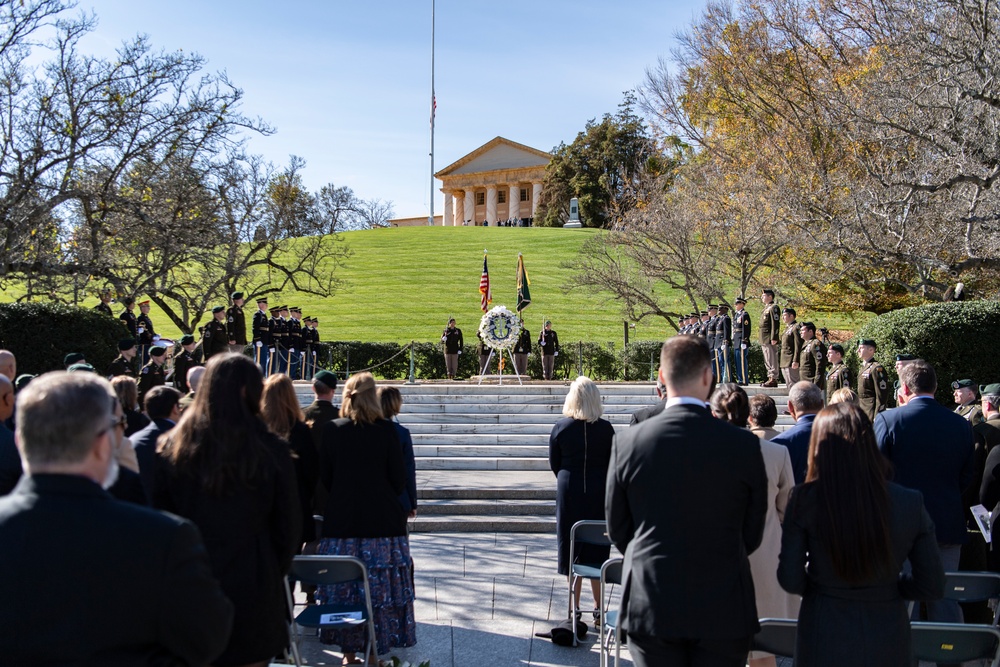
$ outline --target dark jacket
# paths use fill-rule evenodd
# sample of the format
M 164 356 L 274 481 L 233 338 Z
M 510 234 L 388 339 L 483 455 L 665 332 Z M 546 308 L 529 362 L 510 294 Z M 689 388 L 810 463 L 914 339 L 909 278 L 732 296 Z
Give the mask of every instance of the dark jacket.
M 302 521 L 298 543 L 310 542 L 316 539 L 315 522 L 313 516 L 314 497 L 319 477 L 319 463 L 318 450 L 314 441 L 309 427 L 304 422 L 298 422 L 293 427 L 288 439 L 292 455 L 298 490 L 300 514 Z
M 115 500 L 90 479 L 72 475 L 37 475 L 24 478 L 13 494 L 0 499 L 0 568 L 10 575 L 0 579 L 0 663 L 13 666 L 68 665 L 203 665 L 212 663 L 227 643 L 234 611 L 211 571 L 205 548 L 195 526 L 181 518 Z
M 23 473 L 19 451 L 16 446 L 13 432 L 0 422 L 0 496 L 8 494 L 15 488 Z
M 666 399 L 659 401 L 655 404 L 638 410 L 631 415 L 630 425 L 635 425 L 649 418 L 661 413 L 665 407 Z
M 788 449 L 793 469 L 795 484 L 802 484 L 805 480 L 808 464 L 808 451 L 812 428 L 816 414 L 808 414 L 799 417 L 793 427 L 772 438 L 772 442 L 783 445 Z
M 680 637 L 692 639 L 750 638 L 759 628 L 748 556 L 761 543 L 767 509 L 767 477 L 758 437 L 713 417 L 706 407 L 692 405 L 676 405 L 615 436 L 607 478 L 606 513 L 610 538 L 624 554 L 623 581 L 623 627 L 630 633 L 648 637 Z
M 158 459 L 156 455 L 157 441 L 160 435 L 174 428 L 174 422 L 168 419 L 158 418 L 150 422 L 147 426 L 136 433 L 130 439 L 134 448 L 139 466 L 139 473 L 148 502 L 152 502 L 156 463 Z
M 403 458 L 406 470 L 407 477 L 406 488 L 398 497 L 400 503 L 407 514 L 418 507 L 417 499 L 416 481 L 415 470 L 415 459 L 412 438 L 409 430 L 397 422 L 399 421 L 393 421 L 402 449 Z

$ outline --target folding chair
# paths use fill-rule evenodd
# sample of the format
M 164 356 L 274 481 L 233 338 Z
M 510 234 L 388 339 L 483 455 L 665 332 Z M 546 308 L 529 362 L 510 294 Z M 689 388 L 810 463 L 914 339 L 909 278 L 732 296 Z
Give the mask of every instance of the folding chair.
M 615 648 L 615 667 L 619 667 L 621 639 L 618 621 L 619 609 L 610 609 L 607 590 L 607 585 L 621 584 L 623 559 L 619 557 L 609 559 L 601 566 L 600 579 L 600 627 L 599 631 L 601 655 L 600 667 L 607 667 L 612 642 Z
M 911 643 L 914 660 L 931 662 L 962 663 L 975 660 L 986 661 L 992 667 L 996 667 L 1000 662 L 1000 630 L 990 625 L 911 622 Z
M 764 618 L 759 620 L 761 630 L 754 636 L 751 649 L 771 653 L 777 657 L 794 658 L 797 636 L 797 621 L 793 619 Z
M 945 586 L 944 599 L 956 601 L 960 603 L 990 601 L 994 601 L 994 612 L 992 625 L 996 626 L 1000 617 L 1000 574 L 993 572 L 950 572 L 945 574 Z
M 376 641 L 372 607 L 366 567 L 362 561 L 352 556 L 322 555 L 301 555 L 294 558 L 289 576 L 284 579 L 290 622 L 290 643 L 295 664 L 301 666 L 301 658 L 299 625 L 318 630 L 355 627 L 363 623 L 367 625 L 367 639 L 364 653 L 365 659 L 371 653 Z M 360 604 L 335 604 L 307 605 L 299 615 L 295 616 L 292 589 L 295 581 L 320 586 L 356 582 L 362 582 L 365 600 Z
M 575 584 L 578 579 L 596 580 L 600 578 L 602 563 L 575 563 L 576 543 L 602 546 L 610 546 L 611 542 L 607 534 L 606 522 L 598 520 L 583 520 L 577 522 L 572 526 L 570 534 L 570 550 L 569 605 L 571 622 L 575 625 L 579 611 L 576 607 L 576 602 L 574 592 Z M 577 646 L 579 642 L 575 631 L 573 637 L 573 646 Z

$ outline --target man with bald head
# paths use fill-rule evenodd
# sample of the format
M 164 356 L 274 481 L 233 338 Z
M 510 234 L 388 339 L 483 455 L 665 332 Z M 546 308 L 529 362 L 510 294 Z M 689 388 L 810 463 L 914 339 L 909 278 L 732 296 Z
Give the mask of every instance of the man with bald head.
M 6 376 L 8 380 L 13 383 L 16 377 L 16 359 L 13 353 L 5 349 L 0 351 L 0 375 Z
M 3 423 L 13 415 L 14 407 L 14 386 L 5 375 L 0 375 L 0 496 L 10 493 L 14 488 L 22 475 L 22 467 L 19 454 L 15 444 L 14 433 Z

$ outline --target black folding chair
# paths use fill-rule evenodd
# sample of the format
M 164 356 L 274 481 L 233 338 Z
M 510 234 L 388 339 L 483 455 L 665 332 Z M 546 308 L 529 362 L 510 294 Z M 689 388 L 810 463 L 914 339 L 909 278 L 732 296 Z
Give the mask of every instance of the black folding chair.
M 993 572 L 947 572 L 945 576 L 945 586 L 944 599 L 965 603 L 988 601 L 994 601 L 994 612 L 992 625 L 996 626 L 1000 617 L 1000 574 Z
M 575 628 L 578 612 L 574 592 L 576 580 L 600 580 L 603 562 L 593 563 L 576 563 L 576 543 L 603 546 L 610 546 L 611 542 L 607 532 L 606 522 L 598 520 L 584 520 L 576 522 L 572 527 L 570 534 L 570 557 L 569 598 L 570 618 Z M 577 635 L 574 631 L 573 640 L 573 647 L 578 645 Z
M 615 667 L 620 665 L 620 654 L 621 638 L 618 620 L 619 616 L 619 609 L 610 609 L 607 590 L 608 585 L 622 584 L 622 565 L 624 560 L 620 557 L 608 559 L 601 567 L 600 578 L 600 626 L 599 630 L 601 654 L 600 659 L 600 667 L 607 667 L 610 656 L 610 650 L 613 643 L 615 650 Z
M 352 556 L 324 555 L 301 555 L 294 558 L 289 576 L 285 580 L 285 589 L 290 619 L 290 641 L 293 657 L 297 666 L 302 666 L 301 658 L 299 626 L 315 629 L 320 632 L 325 629 L 350 628 L 363 624 L 367 625 L 367 638 L 364 655 L 366 659 L 371 653 L 376 641 L 372 607 L 366 567 L 362 561 Z M 359 582 L 363 585 L 364 599 L 360 604 L 320 604 L 306 605 L 304 610 L 296 616 L 292 590 L 295 581 L 318 586 Z
M 773 654 L 777 657 L 794 658 L 797 636 L 797 620 L 791 619 L 762 618 L 759 622 L 761 629 L 753 638 L 752 649 Z
M 963 663 L 969 661 L 986 661 L 992 667 L 996 667 L 1000 662 L 1000 631 L 996 627 L 987 625 L 914 622 L 911 625 L 911 643 L 914 660 L 938 663 Z

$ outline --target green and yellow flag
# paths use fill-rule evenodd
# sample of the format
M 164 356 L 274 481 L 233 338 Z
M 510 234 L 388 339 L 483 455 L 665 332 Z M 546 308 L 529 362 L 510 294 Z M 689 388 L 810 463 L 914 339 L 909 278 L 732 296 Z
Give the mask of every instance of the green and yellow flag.
M 517 273 L 517 301 L 516 310 L 519 313 L 531 303 L 531 298 L 529 289 L 530 281 L 527 276 L 523 261 L 523 257 L 520 252 L 518 256 Z

